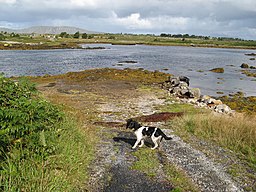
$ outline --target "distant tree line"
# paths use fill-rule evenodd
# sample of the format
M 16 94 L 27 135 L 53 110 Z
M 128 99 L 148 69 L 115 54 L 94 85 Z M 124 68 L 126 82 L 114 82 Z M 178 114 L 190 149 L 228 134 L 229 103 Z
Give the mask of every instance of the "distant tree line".
M 1 33 L 0 34 L 0 41 L 5 40 L 5 36 Z
M 59 38 L 57 37 L 66 38 L 72 38 L 79 39 L 79 38 L 86 39 L 90 39 L 94 37 L 91 35 L 86 34 L 88 33 L 80 33 L 78 30 L 77 32 L 73 34 L 69 34 L 66 32 L 62 32 L 54 37 Z M 1 31 L 0 34 L 0 41 L 4 40 L 8 37 L 15 38 L 13 37 L 19 38 L 20 36 L 20 34 L 12 32 L 13 33 L 9 33 L 7 32 Z
M 164 37 L 179 38 L 193 38 L 207 40 L 211 39 L 216 40 L 221 40 L 219 41 L 226 40 L 237 40 L 242 41 L 244 40 L 239 38 L 225 37 L 213 37 L 207 36 L 197 35 L 181 34 L 170 34 L 162 33 L 161 32 L 160 37 Z
M 88 33 L 82 33 L 81 35 L 79 31 L 77 31 L 77 32 L 72 35 L 73 34 L 69 34 L 66 32 L 61 32 L 58 36 L 62 38 L 74 38 L 79 39 L 80 38 L 84 39 L 88 39 L 92 38 L 92 36 L 87 34 Z
M 5 40 L 7 35 L 9 35 L 11 37 L 20 37 L 20 35 L 16 33 L 13 32 L 9 34 L 6 32 L 1 31 L 0 36 L 0 40 Z

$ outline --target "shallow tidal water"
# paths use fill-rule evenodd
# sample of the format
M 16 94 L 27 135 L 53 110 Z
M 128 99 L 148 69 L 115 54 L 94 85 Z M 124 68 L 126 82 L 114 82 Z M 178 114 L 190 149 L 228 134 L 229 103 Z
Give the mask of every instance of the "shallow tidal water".
M 255 52 L 253 50 L 233 49 L 205 48 L 169 46 L 124 45 L 92 44 L 90 45 L 83 45 L 84 48 L 88 47 L 103 47 L 106 49 L 78 49 L 72 50 L 68 49 L 54 50 L 20 50 L 14 51 L 4 50 L 0 51 L 0 72 L 3 72 L 5 76 L 35 76 L 63 74 L 72 71 L 80 71 L 88 69 L 109 67 L 112 68 L 142 68 L 152 71 L 157 70 L 179 76 L 182 75 L 190 78 L 190 86 L 200 88 L 202 93 L 214 96 L 218 96 L 236 93 L 239 91 L 243 92 L 248 96 L 256 96 L 256 79 L 253 77 L 248 77 L 241 73 L 241 63 L 247 63 L 251 66 L 256 66 L 256 60 L 250 60 L 252 57 L 244 55 Z M 219 67 L 224 68 L 224 73 L 213 73 L 208 70 Z

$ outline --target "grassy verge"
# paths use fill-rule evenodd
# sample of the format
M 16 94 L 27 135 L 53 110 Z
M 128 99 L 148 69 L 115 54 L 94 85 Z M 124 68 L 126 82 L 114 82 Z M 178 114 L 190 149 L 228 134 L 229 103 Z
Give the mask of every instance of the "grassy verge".
M 156 177 L 159 169 L 160 164 L 160 156 L 162 157 L 161 158 L 165 158 L 163 154 L 159 154 L 156 150 L 147 149 L 143 148 L 143 149 L 137 151 L 132 154 L 137 157 L 139 161 L 136 161 L 132 167 L 132 169 L 135 169 L 143 172 L 149 176 L 152 177 Z M 174 187 L 173 192 L 184 192 L 189 191 L 194 192 L 198 191 L 197 187 L 195 186 L 191 180 L 183 171 L 179 169 L 168 161 L 164 160 L 163 166 L 164 165 L 163 169 L 167 177 L 166 179 L 171 182 Z
M 45 146 L 41 153 L 27 149 L 18 144 L 15 145 L 11 153 L 9 153 L 5 162 L 1 164 L 2 166 L 0 180 L 0 184 L 2 191 L 78 191 L 85 190 L 87 186 L 85 185 L 89 178 L 88 173 L 88 167 L 94 155 L 94 150 L 92 146 L 93 141 L 92 132 L 82 130 L 79 125 L 76 124 L 75 121 L 69 118 L 64 120 L 64 122 L 58 125 L 57 133 L 51 132 L 45 132 L 44 135 Z
M 248 191 L 254 191 L 255 187 L 255 181 L 256 177 L 255 173 L 256 169 L 256 122 L 255 117 L 251 116 L 239 116 L 233 117 L 219 116 L 215 116 L 211 114 L 197 114 L 191 115 L 191 114 L 178 119 L 172 121 L 169 125 L 174 131 L 174 132 L 187 142 L 191 143 L 194 147 L 205 152 L 208 155 L 213 157 L 218 162 L 222 163 L 227 164 L 226 170 L 233 178 L 235 180 L 242 184 L 246 183 L 245 190 Z M 212 151 L 207 148 L 210 146 L 220 146 L 225 149 L 233 151 L 232 153 L 227 152 L 223 152 L 223 157 L 214 157 L 214 152 L 212 155 Z M 199 140 L 206 142 L 210 145 L 206 147 L 199 145 L 194 141 L 195 137 Z M 229 160 L 232 160 L 234 157 L 234 162 L 239 162 L 235 164 L 230 164 Z M 240 160 L 236 159 L 239 158 Z
M 214 159 L 218 162 L 227 163 L 227 171 L 233 178 L 235 180 L 242 184 L 247 183 L 245 190 L 248 191 L 255 189 L 255 183 L 256 175 L 255 177 L 256 163 L 256 121 L 255 116 L 247 113 L 237 114 L 233 117 L 222 115 L 215 115 L 207 110 L 197 109 L 190 105 L 186 104 L 170 104 L 160 107 L 160 111 L 181 112 L 185 112 L 185 116 L 172 120 L 166 125 L 175 131 L 173 132 L 194 147 L 202 151 Z M 219 146 L 225 149 L 230 149 L 223 153 L 223 158 L 212 152 L 212 147 L 215 148 Z M 229 159 L 233 157 L 235 161 L 241 162 L 236 164 L 230 164 Z M 251 106 L 251 103 L 244 105 L 241 109 L 246 109 Z M 201 146 L 197 141 L 202 141 L 208 144 L 205 146 Z M 238 100 L 238 104 L 244 100 Z M 231 153 L 227 152 L 230 150 L 234 152 Z M 226 152 L 229 160 L 226 158 Z
M 172 122 L 172 126 L 176 131 L 189 133 L 206 140 L 212 141 L 223 147 L 230 149 L 235 152 L 240 154 L 243 158 L 247 160 L 252 167 L 256 170 L 256 134 L 256 122 L 254 117 L 250 116 L 242 116 L 233 117 L 219 116 L 215 116 L 211 114 L 198 114 L 194 115 L 189 115 L 177 120 Z
M 187 104 L 174 104 L 176 103 L 162 106 L 160 111 L 179 112 L 185 112 L 186 115 L 184 117 L 176 119 L 170 122 L 170 127 L 175 130 L 177 134 L 185 136 L 193 135 L 198 137 L 200 139 L 207 140 L 215 143 L 218 145 L 231 150 L 239 154 L 242 158 L 247 160 L 250 165 L 256 170 L 256 121 L 255 116 L 251 115 L 242 114 L 238 114 L 234 117 L 230 117 L 222 115 L 217 116 L 204 109 L 198 109 L 191 105 Z
M 86 185 L 89 178 L 88 173 L 88 167 L 94 156 L 95 127 L 90 126 L 82 127 L 86 124 L 81 121 L 80 117 L 74 117 L 69 111 L 65 116 L 59 107 L 41 98 L 36 92 L 34 86 L 26 82 L 18 81 L 13 81 L 4 77 L 0 77 L 1 96 L 0 113 L 0 191 L 80 191 L 88 189 Z

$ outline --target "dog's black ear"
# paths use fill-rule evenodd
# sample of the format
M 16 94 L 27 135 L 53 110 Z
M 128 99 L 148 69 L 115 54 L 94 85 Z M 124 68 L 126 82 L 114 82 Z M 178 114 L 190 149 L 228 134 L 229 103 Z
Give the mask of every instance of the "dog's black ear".
M 131 123 L 134 121 L 132 119 L 128 119 L 127 121 L 126 128 L 130 128 L 131 127 Z

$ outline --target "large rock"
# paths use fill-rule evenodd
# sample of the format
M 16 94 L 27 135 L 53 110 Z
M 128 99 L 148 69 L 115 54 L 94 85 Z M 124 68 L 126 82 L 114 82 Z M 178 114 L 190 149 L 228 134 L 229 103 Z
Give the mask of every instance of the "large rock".
M 188 77 L 182 76 L 178 76 L 180 77 L 170 77 L 169 80 L 164 83 L 163 86 L 169 90 L 169 93 L 175 96 L 182 98 L 200 98 L 200 89 L 196 88 L 192 89 L 189 88 L 189 81 L 190 81 Z
M 224 73 L 224 68 L 215 68 L 210 70 L 211 72 L 220 73 Z
M 172 86 L 178 86 L 181 82 L 185 82 L 189 87 L 189 83 L 190 79 L 188 77 L 184 76 L 180 76 L 176 77 L 171 77 L 169 78 L 169 82 L 170 82 Z
M 178 77 L 171 77 L 169 81 L 170 81 L 171 86 L 174 87 L 178 86 L 180 83 L 180 81 Z
M 230 107 L 225 104 L 220 104 L 222 105 L 218 105 L 214 107 L 214 111 L 219 113 L 223 113 L 228 114 L 232 111 Z
M 184 76 L 179 76 L 179 80 L 183 82 L 186 82 L 189 87 L 189 83 L 190 79 L 188 77 Z
M 190 92 L 193 97 L 194 98 L 199 99 L 201 95 L 201 92 L 199 88 L 192 88 L 191 87 Z
M 239 67 L 244 68 L 249 68 L 249 65 L 245 63 L 244 63 Z

